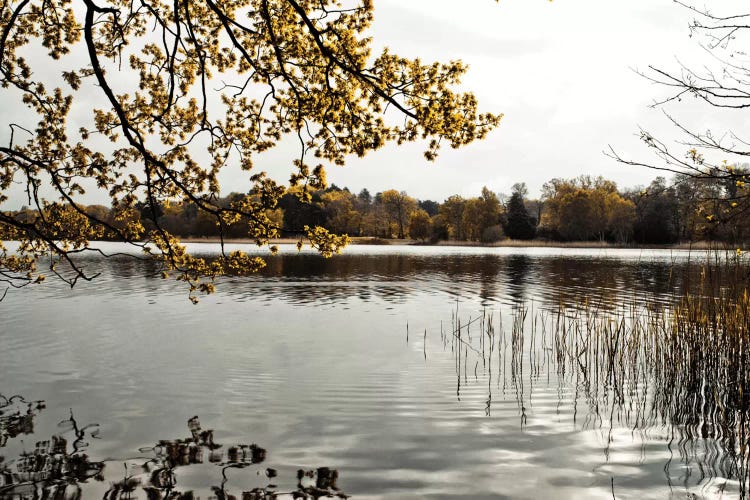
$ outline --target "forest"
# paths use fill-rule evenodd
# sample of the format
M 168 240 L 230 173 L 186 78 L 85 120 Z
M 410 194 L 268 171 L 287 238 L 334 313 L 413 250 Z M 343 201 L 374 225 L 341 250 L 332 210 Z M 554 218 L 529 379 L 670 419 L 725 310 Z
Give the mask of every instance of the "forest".
M 648 185 L 622 189 L 606 178 L 584 175 L 570 179 L 553 178 L 544 184 L 539 199 L 530 199 L 525 183 L 514 184 L 510 194 L 496 193 L 485 187 L 476 197 L 450 196 L 442 202 L 416 199 L 404 191 L 392 189 L 374 193 L 365 188 L 357 193 L 335 185 L 301 194 L 302 187 L 293 187 L 283 194 L 273 208 L 266 209 L 266 216 L 279 236 L 296 237 L 305 233 L 305 228 L 320 226 L 336 234 L 384 239 L 409 239 L 419 242 L 459 241 L 489 244 L 508 239 L 570 242 L 601 241 L 623 244 L 669 244 L 698 241 L 712 241 L 741 244 L 750 239 L 750 225 L 740 204 L 748 198 L 748 190 L 743 183 L 719 178 L 699 178 L 677 174 L 670 180 L 659 176 Z M 161 203 L 156 208 L 158 226 L 181 238 L 252 238 L 248 231 L 249 220 L 245 217 L 223 224 L 191 202 L 178 201 Z M 87 232 L 103 240 L 117 240 L 119 235 L 110 228 L 126 228 L 129 224 L 140 223 L 149 229 L 153 207 L 139 202 L 132 211 L 116 211 L 101 205 L 91 205 L 84 207 L 92 219 L 106 222 L 99 229 L 94 222 Z M 213 200 L 217 208 L 228 207 L 240 200 L 262 196 L 252 191 L 248 193 L 234 193 Z M 39 210 L 25 208 L 4 214 L 24 224 L 40 220 Z M 65 227 L 60 227 L 56 236 L 62 239 L 74 239 L 75 235 L 67 235 Z M 66 210 L 60 205 L 51 205 L 49 210 Z M 747 167 L 736 167 L 737 172 L 747 172 Z

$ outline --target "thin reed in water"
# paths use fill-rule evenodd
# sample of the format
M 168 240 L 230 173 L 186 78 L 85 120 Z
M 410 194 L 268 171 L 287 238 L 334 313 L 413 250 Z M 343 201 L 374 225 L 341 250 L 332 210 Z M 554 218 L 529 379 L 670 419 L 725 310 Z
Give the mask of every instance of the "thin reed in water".
M 518 403 L 522 426 L 529 418 L 527 393 L 543 374 L 556 374 L 561 385 L 566 384 L 575 387 L 574 415 L 578 415 L 579 399 L 588 407 L 582 426 L 604 425 L 628 427 L 637 433 L 658 425 L 667 426 L 684 463 L 696 463 L 700 471 L 700 482 L 718 478 L 736 481 L 741 499 L 750 497 L 750 362 L 747 355 L 750 342 L 750 295 L 747 284 L 750 268 L 745 261 L 715 260 L 704 265 L 691 289 L 675 295 L 672 303 L 626 301 L 604 307 L 601 300 L 592 301 L 585 298 L 572 306 L 560 305 L 552 310 L 531 305 L 515 304 L 508 339 L 504 333 L 501 313 L 496 316 L 483 310 L 478 317 L 462 322 L 458 310 L 452 312 L 452 351 L 456 357 L 457 397 L 461 399 L 461 387 L 466 386 L 470 352 L 477 356 L 474 366 L 476 378 L 481 363 L 483 377 L 489 373 L 485 411 L 489 416 L 492 408 L 492 364 L 497 362 L 497 387 L 511 388 Z M 472 335 L 470 328 L 477 321 L 480 327 L 480 335 Z M 604 453 L 609 454 L 610 436 Z

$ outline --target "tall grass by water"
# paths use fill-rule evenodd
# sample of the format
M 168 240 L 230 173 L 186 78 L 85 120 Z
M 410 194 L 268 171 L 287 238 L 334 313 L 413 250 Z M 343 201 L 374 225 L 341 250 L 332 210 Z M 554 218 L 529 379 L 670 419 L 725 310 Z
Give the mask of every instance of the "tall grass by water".
M 605 454 L 608 460 L 613 433 L 618 429 L 630 429 L 632 433 L 654 432 L 663 436 L 673 457 L 665 466 L 665 477 L 670 483 L 676 474 L 685 482 L 721 493 L 734 491 L 741 498 L 750 498 L 750 364 L 747 354 L 750 341 L 750 295 L 748 285 L 750 266 L 743 256 L 713 251 L 694 274 L 697 278 L 668 303 L 626 297 L 607 304 L 583 295 L 576 304 L 560 303 L 556 308 L 532 303 L 517 303 L 507 313 L 483 311 L 466 319 L 458 308 L 451 315 L 450 329 L 440 328 L 443 345 L 455 354 L 457 398 L 468 383 L 485 383 L 487 390 L 486 413 L 491 414 L 493 393 L 512 394 L 517 401 L 521 427 L 527 425 L 530 413 L 529 393 L 540 383 L 558 383 L 561 391 L 572 390 L 573 416 L 581 429 L 602 428 L 606 437 Z

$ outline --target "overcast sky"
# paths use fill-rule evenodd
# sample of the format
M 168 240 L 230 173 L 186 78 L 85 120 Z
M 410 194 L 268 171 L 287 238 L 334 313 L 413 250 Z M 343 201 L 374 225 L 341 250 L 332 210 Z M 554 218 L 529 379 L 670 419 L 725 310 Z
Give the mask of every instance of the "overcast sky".
M 427 162 L 422 155 L 425 143 L 386 147 L 361 159 L 352 156 L 345 167 L 330 167 L 328 181 L 356 192 L 366 187 L 373 193 L 394 187 L 418 198 L 441 201 L 450 195 L 477 196 L 484 185 L 497 192 L 508 193 L 513 183 L 526 181 L 531 197 L 538 196 L 541 184 L 554 177 L 574 177 L 581 174 L 602 175 L 625 187 L 647 184 L 658 174 L 650 169 L 622 166 L 602 153 L 611 144 L 622 156 L 637 159 L 653 159 L 637 137 L 640 126 L 666 139 L 679 137 L 661 110 L 648 107 L 656 98 L 665 96 L 665 89 L 636 74 L 635 69 L 647 70 L 649 64 L 677 70 L 679 60 L 693 67 L 710 60 L 687 27 L 694 14 L 670 0 L 499 0 L 375 0 L 375 22 L 372 32 L 376 55 L 385 46 L 404 56 L 441 61 L 460 59 L 470 66 L 462 87 L 477 94 L 482 110 L 506 114 L 500 126 L 483 141 L 458 150 L 443 149 L 436 162 Z M 745 122 L 742 111 L 720 115 L 691 101 L 674 104 L 668 111 L 700 130 L 741 130 Z M 285 182 L 299 147 L 294 139 L 255 159 L 258 168 Z M 221 177 L 223 193 L 247 190 L 247 174 L 228 171 Z M 0 124 L 18 119 L 20 102 L 5 95 L 0 111 Z M 717 0 L 710 5 L 720 13 L 737 13 L 744 2 L 733 0 Z M 83 123 L 89 123 L 92 104 L 79 95 Z M 106 193 L 86 196 L 89 203 L 106 203 Z M 25 202 L 18 192 L 4 208 L 15 208 Z M 0 140 L 7 140 L 7 130 L 1 130 Z
M 425 162 L 420 145 L 386 148 L 361 160 L 353 158 L 346 167 L 329 170 L 329 181 L 356 191 L 363 187 L 377 191 L 390 188 L 404 189 L 415 197 L 442 200 L 453 193 L 475 197 L 484 184 L 495 191 L 508 192 L 512 183 L 526 181 L 534 197 L 543 183 L 553 177 L 572 177 L 583 173 L 608 177 L 623 187 L 649 183 L 657 174 L 651 170 L 623 166 L 602 155 L 609 143 L 626 157 L 651 158 L 637 138 L 639 125 L 666 138 L 678 136 L 662 112 L 648 106 L 666 91 L 635 73 L 634 69 L 646 70 L 649 64 L 675 69 L 679 61 L 687 63 L 706 61 L 706 53 L 690 35 L 688 24 L 694 16 L 671 0 L 500 0 L 499 4 L 489 0 L 376 0 L 376 17 L 373 35 L 378 45 L 387 45 L 403 55 L 441 61 L 459 58 L 470 65 L 464 87 L 476 93 L 484 110 L 505 113 L 501 126 L 482 142 L 454 151 L 446 148 L 435 163 Z M 709 126 L 717 119 L 711 111 L 685 102 L 668 110 L 700 128 Z M 723 0 L 711 3 L 712 8 L 737 14 L 740 3 Z M 738 112 L 729 121 L 744 123 Z M 727 120 L 714 126 L 727 127 Z

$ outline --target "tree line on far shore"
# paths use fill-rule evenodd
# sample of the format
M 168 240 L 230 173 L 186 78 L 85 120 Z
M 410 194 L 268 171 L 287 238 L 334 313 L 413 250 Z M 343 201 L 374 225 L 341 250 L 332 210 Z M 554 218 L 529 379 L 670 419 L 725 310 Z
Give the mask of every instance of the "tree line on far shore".
M 410 239 L 423 242 L 446 240 L 493 243 L 506 239 L 564 241 L 600 241 L 641 244 L 667 244 L 688 241 L 707 240 L 740 243 L 750 239 L 750 222 L 739 209 L 736 201 L 748 197 L 745 186 L 719 179 L 698 179 L 678 174 L 669 182 L 663 177 L 658 177 L 646 187 L 619 189 L 614 182 L 601 177 L 583 175 L 572 179 L 555 178 L 544 184 L 540 199 L 529 199 L 525 183 L 516 183 L 509 195 L 495 193 L 485 187 L 477 197 L 451 196 L 441 202 L 416 199 L 404 191 L 392 189 L 372 194 L 366 188 L 357 193 L 335 185 L 311 192 L 306 198 L 291 190 L 282 196 L 276 208 L 267 210 L 268 219 L 279 228 L 282 236 L 293 237 L 303 233 L 306 227 L 322 226 L 336 233 L 362 237 Z M 156 207 L 160 228 L 180 237 L 208 237 L 247 238 L 247 221 L 239 220 L 220 227 L 215 220 L 190 202 L 174 202 Z M 146 204 L 139 204 L 127 214 L 117 213 L 102 205 L 90 205 L 84 209 L 98 219 L 119 227 L 139 219 L 148 229 L 153 209 Z M 22 221 L 31 221 L 39 212 L 25 208 L 9 214 Z M 247 194 L 234 193 L 214 201 L 217 206 L 228 206 Z M 101 232 L 102 239 L 108 239 L 107 232 Z

